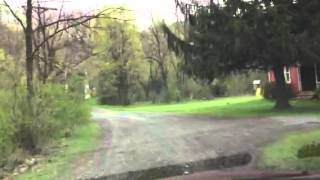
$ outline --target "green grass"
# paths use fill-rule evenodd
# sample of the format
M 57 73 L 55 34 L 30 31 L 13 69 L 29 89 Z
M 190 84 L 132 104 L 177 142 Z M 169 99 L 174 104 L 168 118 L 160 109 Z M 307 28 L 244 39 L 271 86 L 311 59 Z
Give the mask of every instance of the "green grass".
M 206 101 L 194 101 L 175 104 L 164 104 L 156 105 L 149 103 L 138 104 L 129 106 L 118 106 L 96 105 L 95 100 L 90 100 L 90 104 L 98 106 L 106 109 L 118 111 L 137 112 L 171 112 L 185 114 L 198 114 L 211 116 L 216 117 L 231 118 L 260 117 L 278 115 L 316 115 L 320 114 L 319 110 L 320 102 L 314 101 L 292 101 L 291 103 L 295 108 L 285 111 L 275 111 L 273 108 L 274 104 L 275 103 L 264 99 L 260 97 L 250 96 L 241 96 L 243 97 L 238 97 L 218 98 L 214 100 Z
M 68 165 L 80 154 L 88 151 L 92 149 L 98 141 L 98 137 L 100 133 L 100 128 L 98 124 L 94 123 L 90 123 L 90 124 L 83 126 L 77 128 L 71 138 L 61 140 L 63 144 L 67 146 L 60 148 L 59 147 L 58 152 L 49 156 L 50 162 L 47 160 L 42 162 L 37 166 L 37 170 L 35 172 L 29 171 L 25 174 L 22 174 L 14 178 L 20 180 L 36 179 L 47 180 L 52 180 L 60 178 L 68 175 L 72 171 Z
M 320 142 L 320 130 L 316 130 L 309 132 L 305 132 L 293 133 L 286 136 L 265 148 L 262 153 L 261 159 L 258 165 L 261 168 L 273 169 L 282 170 L 319 170 L 320 166 L 320 157 L 313 158 L 299 159 L 297 157 L 297 153 L 299 149 L 304 145 L 309 144 L 313 142 Z

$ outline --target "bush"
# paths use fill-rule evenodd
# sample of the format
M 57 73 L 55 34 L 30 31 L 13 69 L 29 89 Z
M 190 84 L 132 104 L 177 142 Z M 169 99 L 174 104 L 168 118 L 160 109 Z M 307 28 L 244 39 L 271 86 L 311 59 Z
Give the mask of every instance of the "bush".
M 207 85 L 202 85 L 204 86 L 200 86 L 200 88 L 195 92 L 194 97 L 194 98 L 202 100 L 212 99 L 215 96 L 212 93 L 211 88 Z
M 73 92 L 71 93 L 75 94 L 80 97 L 80 96 L 84 97 L 85 88 L 84 87 L 86 78 L 85 74 L 77 73 L 79 74 L 74 74 L 69 78 L 67 84 L 68 82 L 68 88 L 69 92 Z
M 276 86 L 275 82 L 270 82 L 272 83 L 266 83 L 263 88 L 263 95 L 265 99 L 274 100 L 276 96 L 277 92 L 276 90 Z M 286 93 L 290 100 L 291 99 L 295 97 L 295 92 L 294 94 L 293 89 L 291 85 L 287 84 L 286 87 Z
M 305 158 L 316 157 L 320 157 L 320 144 L 313 142 L 315 143 L 305 145 L 303 146 L 298 150 L 297 157 L 301 159 Z
M 55 119 L 55 121 L 60 123 L 58 129 L 62 129 L 64 128 L 68 129 L 72 129 L 76 126 L 85 124 L 89 122 L 90 118 L 90 108 L 83 98 L 83 92 L 82 94 L 70 92 L 66 93 L 63 88 L 64 87 L 54 85 L 50 85 L 45 88 L 43 93 L 47 95 L 48 98 L 43 99 L 43 101 L 46 101 L 46 104 L 51 104 L 52 111 L 51 111 L 53 119 Z
M 194 81 L 196 80 L 191 79 L 187 78 L 189 79 L 186 79 L 183 86 L 180 90 L 180 96 L 184 98 L 191 99 L 189 100 L 196 99 L 211 99 L 213 96 L 209 85 L 205 83 Z
M 210 86 L 211 92 L 211 94 L 215 97 L 221 97 L 225 96 L 227 91 L 227 87 L 224 84 L 220 83 L 215 83 L 217 84 L 213 84 Z
M 168 92 L 164 90 L 159 91 L 161 92 L 151 91 L 150 93 L 150 97 L 153 104 L 164 103 L 168 103 L 172 100 L 171 99 L 169 92 Z
M 238 72 L 230 73 L 227 77 L 223 79 L 223 82 L 226 87 L 226 91 L 228 96 L 234 96 L 243 95 L 252 94 L 253 90 L 253 84 L 252 84 L 254 80 L 261 80 L 262 82 L 266 82 L 266 72 L 262 71 L 248 71 L 246 72 Z
M 4 165 L 7 159 L 7 158 L 12 152 L 14 148 L 13 141 L 12 143 L 14 133 L 15 131 L 13 124 L 10 120 L 10 116 L 9 105 L 8 103 L 10 98 L 9 99 L 8 93 L 2 91 L 0 94 L 1 101 L 0 102 L 0 153 L 0 167 Z
M 180 102 L 184 99 L 183 98 L 180 91 L 176 88 L 169 88 L 168 97 L 169 100 L 172 101 L 176 102 Z
M 0 148 L 1 152 L 0 157 L 0 165 L 4 162 L 7 154 L 11 153 L 16 148 L 22 148 L 32 153 L 39 153 L 44 145 L 48 143 L 53 138 L 63 135 L 67 132 L 71 132 L 74 127 L 89 122 L 90 113 L 86 103 L 84 102 L 83 98 L 71 93 L 67 93 L 62 86 L 52 85 L 47 85 L 35 90 L 35 95 L 32 100 L 31 104 L 27 101 L 25 89 L 23 88 L 19 88 L 16 93 L 6 93 L 6 95 L 1 98 L 0 109 L 1 107 L 0 116 Z
M 99 97 L 98 98 L 98 103 L 102 105 L 118 105 L 118 100 L 117 96 L 111 94 L 107 95 L 109 94 L 105 95 L 103 95 Z

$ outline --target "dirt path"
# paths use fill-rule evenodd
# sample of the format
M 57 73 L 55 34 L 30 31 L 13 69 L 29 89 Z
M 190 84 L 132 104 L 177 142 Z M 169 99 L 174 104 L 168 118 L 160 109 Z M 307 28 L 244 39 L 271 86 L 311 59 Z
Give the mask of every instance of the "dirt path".
M 105 177 L 111 175 L 154 168 L 199 161 L 242 152 L 249 152 L 255 157 L 261 147 L 287 132 L 312 128 L 319 127 L 320 118 L 312 117 L 285 117 L 254 119 L 230 120 L 221 120 L 204 117 L 181 116 L 170 114 L 138 113 L 116 112 L 99 109 L 94 109 L 92 113 L 93 119 L 101 125 L 103 132 L 101 139 L 101 143 L 96 147 L 94 151 L 81 155 L 73 164 L 74 171 L 72 175 L 74 179 L 81 179 Z

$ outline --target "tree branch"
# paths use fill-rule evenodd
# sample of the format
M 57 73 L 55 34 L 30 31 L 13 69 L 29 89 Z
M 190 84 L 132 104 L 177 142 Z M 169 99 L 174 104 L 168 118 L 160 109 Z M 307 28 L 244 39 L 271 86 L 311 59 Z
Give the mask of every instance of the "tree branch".
M 108 15 L 112 14 L 113 12 L 117 10 L 122 11 L 129 11 L 129 10 L 122 8 L 108 8 L 104 10 L 95 15 L 85 15 L 77 17 L 72 17 L 61 19 L 61 17 L 57 20 L 53 22 L 49 23 L 45 25 L 45 28 L 48 27 L 56 25 L 63 22 L 76 21 L 89 18 L 96 17 L 97 19 L 97 16 L 101 17 L 106 16 L 110 19 L 113 19 L 127 21 L 133 21 L 131 20 L 121 19 L 119 18 L 107 16 Z M 107 11 L 111 10 L 113 11 L 106 14 L 104 13 Z M 35 29 L 36 32 L 39 29 Z M 60 15 L 61 15 L 60 13 L 59 17 Z
M 7 0 L 3 0 L 4 4 L 9 10 L 14 17 L 19 23 L 20 24 L 24 31 L 25 33 L 26 29 L 26 28 L 23 22 L 13 10 L 10 5 L 5 1 Z
M 94 19 L 101 18 L 115 19 L 120 20 L 117 18 L 106 16 L 103 13 L 104 11 L 101 12 L 95 15 L 91 16 L 86 16 L 86 18 L 85 20 L 83 16 L 78 18 L 71 18 L 71 20 L 69 18 L 69 21 L 74 21 L 72 20 L 79 19 L 83 19 L 82 21 L 78 21 L 64 27 L 60 29 L 55 31 L 55 32 L 48 36 L 42 42 L 36 46 L 34 50 L 33 55 L 48 41 L 53 38 L 58 34 L 62 32 L 77 26 L 80 25 L 87 25 L 84 23 L 86 23 Z M 123 20 L 126 21 L 131 21 L 129 20 Z M 66 21 L 67 21 L 67 19 L 63 20 Z M 58 19 L 58 21 L 56 23 L 60 21 Z
M 46 43 L 51 39 L 55 37 L 58 34 L 69 29 L 82 24 L 87 22 L 95 18 L 94 15 L 93 17 L 83 20 L 84 21 L 74 23 L 70 25 L 66 26 L 65 27 L 55 31 L 55 32 L 48 36 L 40 43 L 36 46 L 34 50 L 33 55 Z

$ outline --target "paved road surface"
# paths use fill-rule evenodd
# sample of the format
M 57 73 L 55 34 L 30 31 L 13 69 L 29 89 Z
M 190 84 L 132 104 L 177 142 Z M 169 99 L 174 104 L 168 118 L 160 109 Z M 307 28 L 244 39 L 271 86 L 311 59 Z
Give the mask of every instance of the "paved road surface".
M 299 130 L 304 130 L 320 126 L 320 118 L 312 117 L 286 117 L 251 119 L 243 119 L 233 120 L 213 119 L 208 117 L 188 116 L 169 114 L 152 113 L 116 112 L 97 108 L 92 111 L 93 120 L 101 125 L 103 132 L 101 139 L 101 143 L 96 147 L 94 151 L 83 154 L 73 164 L 74 171 L 72 175 L 74 179 L 83 178 L 95 178 L 128 172 L 185 163 L 215 158 L 219 156 L 235 154 L 241 152 L 250 152 L 254 157 L 259 153 L 259 148 L 287 132 Z

